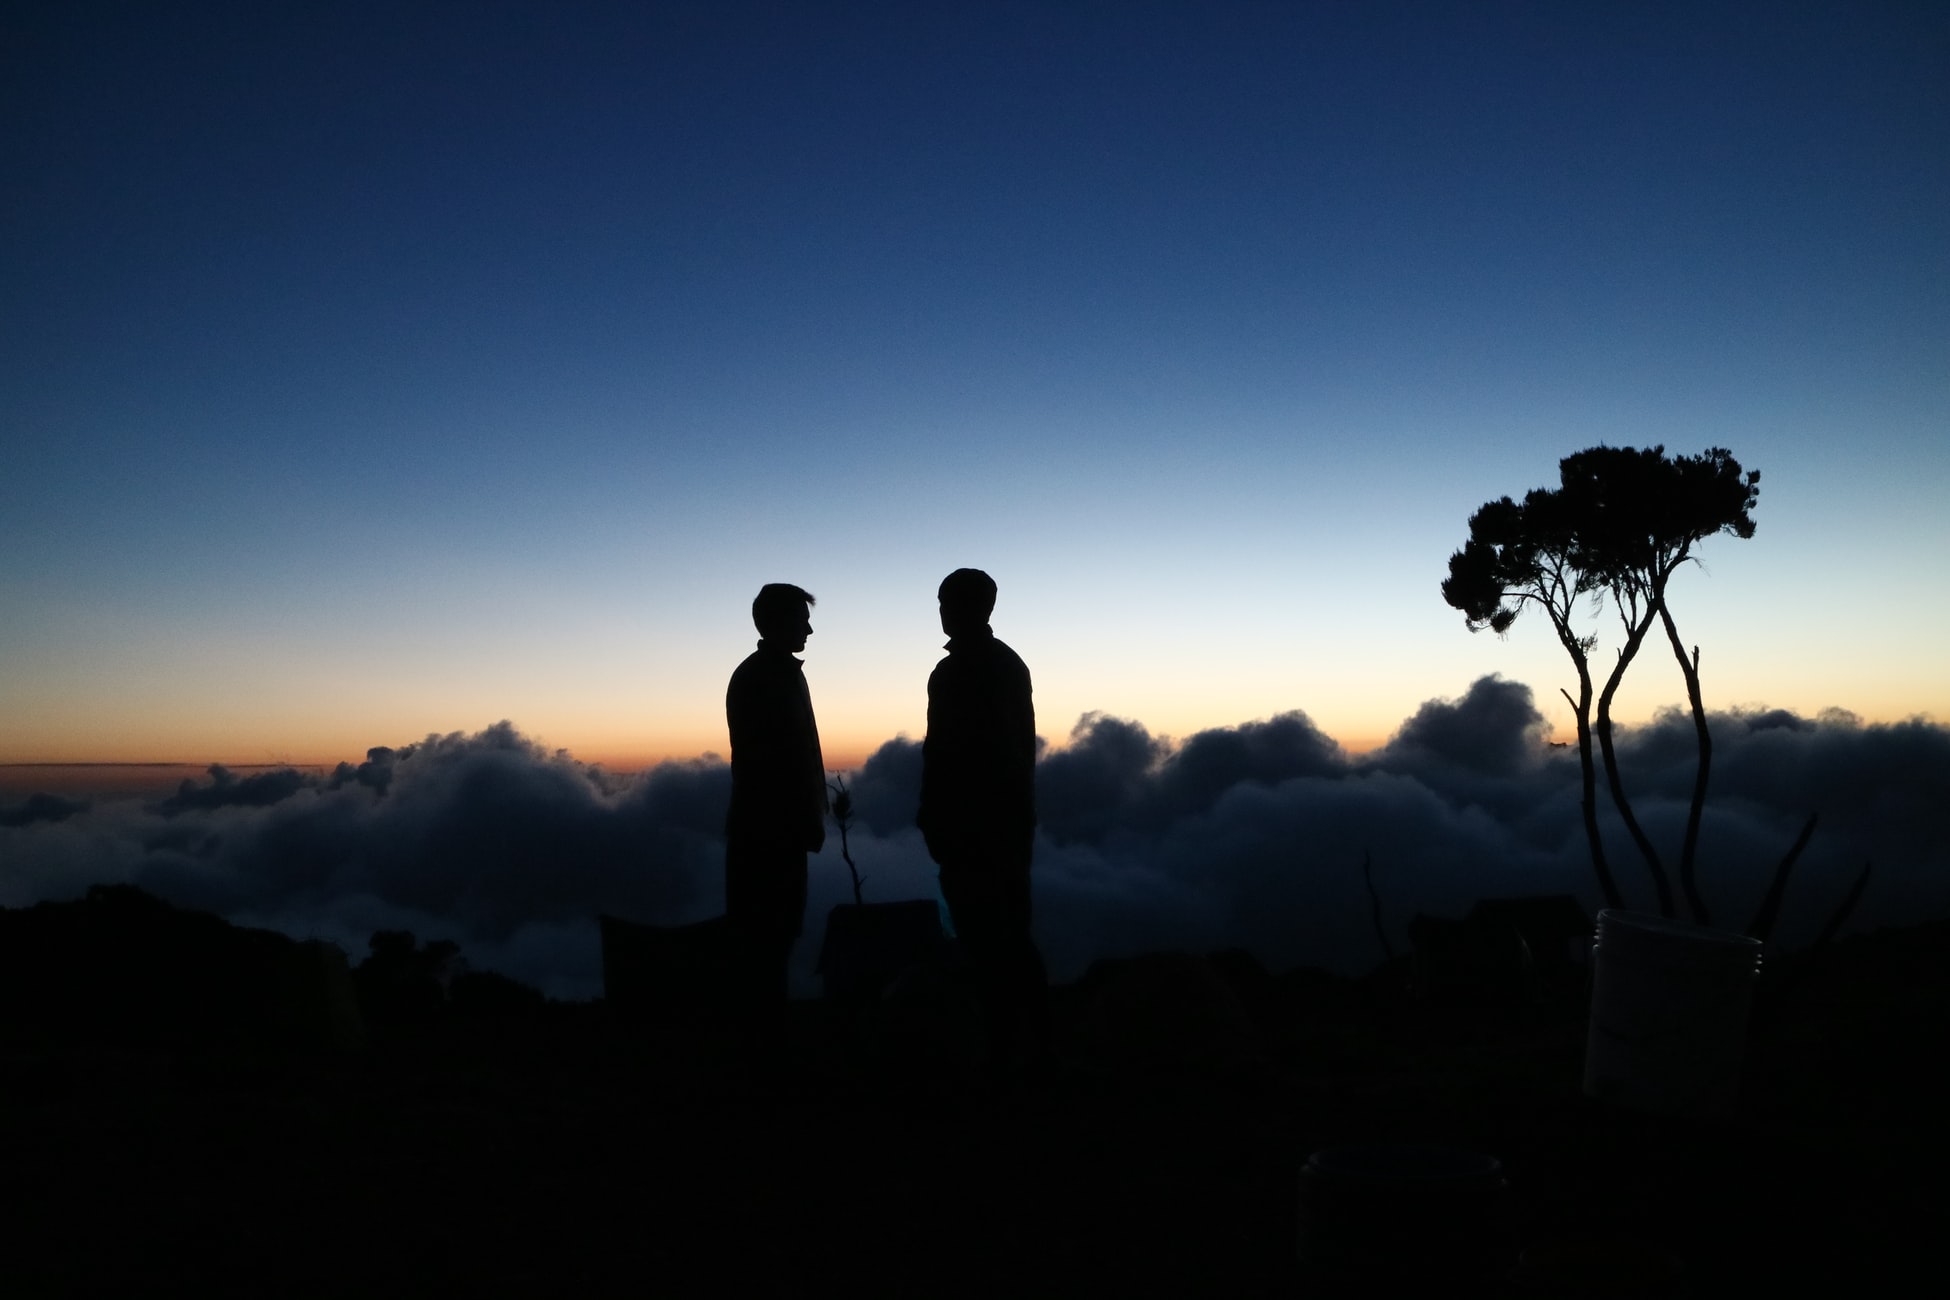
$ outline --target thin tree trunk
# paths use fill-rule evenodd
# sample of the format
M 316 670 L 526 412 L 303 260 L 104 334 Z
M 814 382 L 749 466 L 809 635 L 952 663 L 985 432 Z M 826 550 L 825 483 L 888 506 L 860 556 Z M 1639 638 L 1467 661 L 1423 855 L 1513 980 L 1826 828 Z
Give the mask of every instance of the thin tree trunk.
M 1586 664 L 1579 661 L 1580 695 L 1574 701 L 1568 692 L 1561 692 L 1573 706 L 1576 720 L 1581 780 L 1581 813 L 1594 871 L 1607 907 L 1623 910 L 1626 904 L 1606 859 L 1597 815 L 1596 792 L 1596 771 L 1591 724 L 1592 683 Z
M 1654 616 L 1654 610 L 1648 609 L 1644 617 L 1631 627 L 1626 641 L 1599 697 L 1596 728 L 1605 765 L 1609 790 L 1615 807 L 1646 862 L 1654 882 L 1661 914 L 1668 918 L 1676 918 L 1677 911 L 1670 881 L 1655 849 L 1635 817 L 1624 789 L 1613 741 L 1613 730 L 1610 712 L 1612 701 L 1626 671 L 1639 649 Z
M 1560 688 L 1560 692 L 1573 707 L 1577 728 L 1581 782 L 1581 813 L 1594 871 L 1607 907 L 1621 909 L 1625 907 L 1624 897 L 1610 869 L 1605 853 L 1597 815 L 1595 762 L 1592 749 L 1591 710 L 1593 690 L 1586 644 L 1577 637 L 1568 621 L 1568 609 L 1563 616 L 1551 606 L 1551 618 L 1560 642 L 1572 659 L 1578 675 L 1580 691 L 1576 700 Z
M 1696 874 L 1696 852 L 1712 762 L 1712 739 L 1703 705 L 1698 668 L 1698 648 L 1694 648 L 1689 660 L 1665 602 L 1659 600 L 1658 612 L 1685 680 L 1696 734 L 1698 759 L 1679 867 L 1681 886 L 1698 924 L 1712 925 L 1711 916 L 1698 890 Z

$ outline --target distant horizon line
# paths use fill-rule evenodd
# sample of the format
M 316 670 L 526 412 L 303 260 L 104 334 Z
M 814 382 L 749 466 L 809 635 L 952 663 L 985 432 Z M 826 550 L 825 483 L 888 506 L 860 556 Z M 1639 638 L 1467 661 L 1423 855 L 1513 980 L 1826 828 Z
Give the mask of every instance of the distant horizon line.
M 31 769 L 89 770 L 112 769 L 144 769 L 148 770 L 191 769 L 203 772 L 213 765 L 234 771 L 302 769 L 334 770 L 341 762 L 356 766 L 367 758 L 363 753 L 357 758 L 234 762 L 219 758 L 168 760 L 0 760 L 0 771 Z M 584 758 L 565 747 L 551 747 L 567 753 L 577 762 L 626 774 L 647 770 L 667 762 L 686 762 L 712 758 L 729 761 L 723 749 L 706 749 L 687 754 L 668 753 L 660 756 L 620 756 Z M 837 756 L 846 761 L 828 762 L 827 771 L 849 771 L 861 767 L 881 746 L 894 740 L 920 741 L 903 733 L 879 744 L 857 759 L 842 750 Z M 1349 755 L 1360 756 L 1387 743 L 1383 739 L 1362 744 L 1335 741 Z M 1047 752 L 1068 748 L 1051 743 Z
M 0 772 L 18 772 L 32 769 L 80 773 L 116 769 L 157 773 L 170 770 L 203 771 L 217 765 L 239 773 L 299 768 L 329 773 L 342 763 L 356 766 L 368 756 L 363 749 L 357 755 L 340 758 L 231 761 L 220 758 L 177 759 L 0 759 Z M 576 762 L 622 774 L 635 774 L 668 762 L 688 762 L 713 758 L 726 762 L 728 746 L 708 746 L 688 753 L 608 754 L 586 759 L 567 746 L 543 746 L 548 749 L 569 754 Z M 837 772 L 858 770 L 880 747 L 897 739 L 918 743 L 918 738 L 903 732 L 872 744 L 858 754 L 843 748 L 830 753 L 827 770 Z M 1351 757 L 1361 757 L 1385 746 L 1398 727 L 1382 735 L 1351 740 L 1328 737 Z M 1910 710 L 1899 717 L 1873 718 L 1853 713 L 1864 725 L 1891 725 L 1915 720 L 1938 725 L 1938 717 L 1932 710 Z M 1619 725 L 1630 728 L 1655 723 L 1656 717 Z M 1067 747 L 1050 737 L 1047 752 L 1057 752 Z M 1814 721 L 1830 710 L 1805 713 L 1788 709 Z M 1564 745 L 1575 741 L 1553 739 L 1546 743 Z M 407 742 L 390 748 L 401 749 L 420 742 Z M 1232 727 L 1219 726 L 1200 730 L 1226 730 Z
M 220 766 L 232 771 L 293 769 L 312 768 L 327 769 L 335 767 L 340 760 L 322 761 L 234 762 L 218 759 L 203 760 L 155 760 L 121 761 L 116 760 L 0 761 L 0 770 L 35 769 L 175 769 L 179 768 L 205 770 L 212 766 Z

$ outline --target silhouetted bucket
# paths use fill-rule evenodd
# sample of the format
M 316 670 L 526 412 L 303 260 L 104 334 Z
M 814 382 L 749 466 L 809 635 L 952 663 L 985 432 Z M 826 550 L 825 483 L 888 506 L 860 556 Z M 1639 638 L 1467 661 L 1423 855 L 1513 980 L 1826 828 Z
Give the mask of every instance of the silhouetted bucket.
M 1727 1108 L 1735 1099 L 1762 946 L 1756 939 L 1642 913 L 1609 909 L 1599 911 L 1584 1089 L 1589 1096 L 1656 1114 L 1707 1114 Z
M 1300 1176 L 1299 1253 L 1317 1295 L 1388 1295 L 1403 1285 L 1435 1286 L 1431 1294 L 1462 1296 L 1477 1294 L 1509 1268 L 1514 1251 L 1503 1208 L 1507 1187 L 1500 1162 L 1490 1155 L 1439 1147 L 1376 1146 L 1327 1149 L 1310 1155 Z

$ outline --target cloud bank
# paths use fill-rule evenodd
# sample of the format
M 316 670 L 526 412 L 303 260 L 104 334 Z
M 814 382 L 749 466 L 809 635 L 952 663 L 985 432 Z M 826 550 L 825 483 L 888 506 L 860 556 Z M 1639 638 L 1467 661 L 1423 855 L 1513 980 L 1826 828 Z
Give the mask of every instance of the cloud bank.
M 1579 817 L 1576 750 L 1552 743 L 1528 687 L 1490 675 L 1457 699 L 1426 702 L 1381 749 L 1354 759 L 1297 711 L 1172 742 L 1134 721 L 1090 713 L 1078 721 L 1065 747 L 1046 747 L 1038 767 L 1037 929 L 1055 978 L 1073 978 L 1093 959 L 1155 949 L 1245 947 L 1276 970 L 1306 963 L 1355 974 L 1381 958 L 1360 865 L 1369 856 L 1391 939 L 1401 948 L 1412 914 L 1459 915 L 1477 897 L 1562 891 L 1599 906 Z M 730 771 L 717 759 L 671 762 L 626 779 L 537 745 L 506 723 L 372 751 L 324 779 L 285 769 L 239 778 L 219 767 L 159 802 L 34 799 L 0 809 L 0 906 L 77 897 L 91 884 L 123 881 L 241 923 L 339 942 L 356 960 L 380 927 L 457 941 L 474 967 L 501 971 L 564 998 L 599 994 L 598 911 L 656 924 L 698 920 L 722 910 L 722 828 Z M 1926 720 L 1866 726 L 1846 713 L 1731 712 L 1714 715 L 1715 766 L 1699 856 L 1704 895 L 1722 922 L 1742 926 L 1757 906 L 1773 867 L 1811 811 L 1823 820 L 1793 879 L 1777 939 L 1805 943 L 1866 860 L 1877 870 L 1853 928 L 1950 916 L 1950 834 L 1938 812 L 1950 780 L 1950 729 Z M 919 789 L 920 745 L 905 738 L 885 742 L 851 778 L 857 816 L 849 838 L 871 900 L 936 897 L 933 870 L 912 820 Z M 1619 734 L 1620 755 L 1639 817 L 1672 866 L 1683 831 L 1695 762 L 1691 718 L 1676 711 Z M 808 994 L 825 911 L 852 896 L 836 834 L 817 858 L 795 981 Z M 1652 905 L 1651 880 L 1609 809 L 1603 826 L 1612 863 L 1634 906 Z

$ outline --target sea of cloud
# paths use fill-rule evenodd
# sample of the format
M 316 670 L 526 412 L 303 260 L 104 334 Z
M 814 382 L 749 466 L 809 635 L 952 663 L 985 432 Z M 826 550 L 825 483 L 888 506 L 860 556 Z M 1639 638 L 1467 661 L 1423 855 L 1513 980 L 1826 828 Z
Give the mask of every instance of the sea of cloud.
M 1035 925 L 1055 979 L 1074 978 L 1094 959 L 1160 949 L 1247 948 L 1273 970 L 1309 964 L 1352 975 L 1381 960 L 1364 862 L 1396 948 L 1412 915 L 1458 916 L 1477 898 L 1563 892 L 1600 907 L 1580 816 L 1576 748 L 1552 742 L 1528 687 L 1490 675 L 1457 699 L 1428 701 L 1378 751 L 1351 757 L 1299 712 L 1168 741 L 1133 721 L 1091 713 L 1039 759 Z M 132 883 L 180 905 L 343 946 L 356 962 L 378 928 L 456 941 L 473 967 L 500 971 L 568 999 L 600 993 L 599 912 L 662 925 L 702 919 L 722 911 L 722 832 L 730 769 L 716 758 L 670 763 L 624 778 L 537 745 L 507 723 L 386 749 L 324 777 L 286 769 L 240 777 L 217 767 L 163 800 L 87 801 L 46 794 L 0 808 L 0 907 L 75 897 L 96 883 Z M 1743 928 L 1806 817 L 1819 812 L 1820 826 L 1795 871 L 1777 938 L 1790 946 L 1811 938 L 1866 861 L 1875 869 L 1851 930 L 1950 916 L 1950 729 L 1925 719 L 1866 726 L 1850 715 L 1747 711 L 1714 714 L 1712 787 L 1699 852 L 1703 892 L 1718 921 Z M 847 840 L 869 901 L 937 897 L 933 870 L 913 821 L 920 781 L 920 744 L 890 739 L 850 779 L 856 814 Z M 1670 713 L 1619 734 L 1618 751 L 1637 813 L 1671 869 L 1682 838 L 1697 756 L 1690 716 Z M 796 951 L 795 985 L 809 994 L 824 915 L 853 894 L 836 832 L 814 860 L 806 936 Z M 1633 906 L 1652 906 L 1650 875 L 1601 792 L 1607 852 Z

